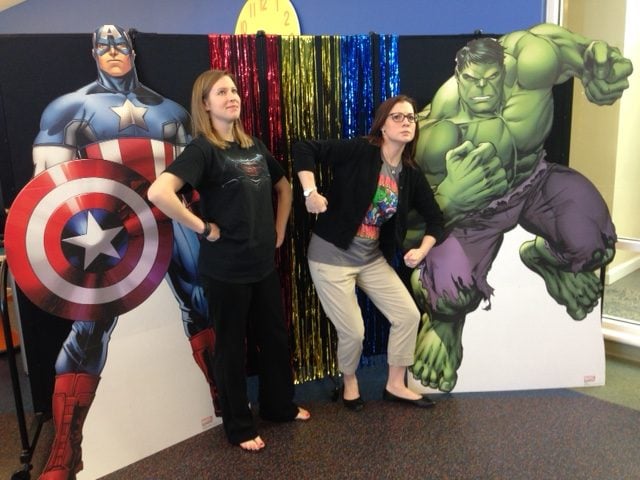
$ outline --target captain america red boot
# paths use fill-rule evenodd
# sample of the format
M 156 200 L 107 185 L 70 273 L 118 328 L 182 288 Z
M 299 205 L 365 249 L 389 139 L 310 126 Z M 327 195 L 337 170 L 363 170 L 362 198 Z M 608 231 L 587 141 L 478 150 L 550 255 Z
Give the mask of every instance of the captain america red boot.
M 94 399 L 100 377 L 93 375 L 76 373 L 56 375 L 52 404 L 52 413 L 55 430 L 55 435 L 48 461 L 38 480 L 75 480 L 75 474 L 83 469 L 81 445 L 82 441 L 82 428 L 90 407 Z

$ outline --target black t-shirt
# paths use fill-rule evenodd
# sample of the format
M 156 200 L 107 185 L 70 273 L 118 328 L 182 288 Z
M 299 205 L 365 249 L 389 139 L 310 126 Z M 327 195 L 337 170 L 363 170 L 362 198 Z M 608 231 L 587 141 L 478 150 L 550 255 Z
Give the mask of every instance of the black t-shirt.
M 253 147 L 243 149 L 236 143 L 232 143 L 228 149 L 220 149 L 202 137 L 195 138 L 166 170 L 180 178 L 200 193 L 200 208 L 203 218 L 218 225 L 221 235 L 217 242 L 202 240 L 199 258 L 199 272 L 212 278 L 235 283 L 247 283 L 261 280 L 275 268 L 275 248 L 276 238 L 272 197 L 272 186 L 284 176 L 284 171 L 261 141 L 255 138 Z

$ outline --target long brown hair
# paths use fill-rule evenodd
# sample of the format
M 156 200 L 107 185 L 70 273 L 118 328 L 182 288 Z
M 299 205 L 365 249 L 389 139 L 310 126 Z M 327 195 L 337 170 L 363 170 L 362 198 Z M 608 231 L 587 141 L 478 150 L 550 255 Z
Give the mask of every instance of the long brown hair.
M 411 105 L 417 119 L 417 106 L 414 99 L 406 95 L 401 94 L 387 99 L 378 107 L 369 133 L 366 138 L 373 144 L 381 147 L 384 142 L 382 134 L 382 128 L 391 111 L 396 104 L 402 102 L 406 102 Z M 403 165 L 415 166 L 415 155 L 417 143 L 419 136 L 419 129 L 416 122 L 415 134 L 413 139 L 405 145 L 401 156 Z
M 201 135 L 220 148 L 224 149 L 229 147 L 228 142 L 224 140 L 214 128 L 208 111 L 205 108 L 205 100 L 215 83 L 223 77 L 228 76 L 235 83 L 235 79 L 233 75 L 227 71 L 223 70 L 209 70 L 200 74 L 194 82 L 191 99 L 192 133 L 194 137 Z M 241 120 L 237 118 L 233 125 L 233 135 L 235 140 L 239 143 L 242 148 L 248 148 L 254 143 L 252 138 L 244 130 Z

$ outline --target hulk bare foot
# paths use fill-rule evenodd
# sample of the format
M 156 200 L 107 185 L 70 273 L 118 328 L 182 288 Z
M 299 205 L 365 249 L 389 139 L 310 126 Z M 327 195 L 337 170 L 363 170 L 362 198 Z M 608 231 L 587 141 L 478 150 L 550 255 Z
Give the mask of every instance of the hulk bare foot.
M 540 251 L 541 246 L 539 241 L 533 240 L 522 244 L 519 251 L 521 259 L 526 266 L 543 278 L 548 292 L 557 303 L 566 307 L 567 313 L 575 320 L 583 320 L 597 305 L 602 293 L 602 286 L 598 277 L 594 272 L 579 272 L 575 273 L 561 270 L 557 266 L 553 265 L 545 251 Z
M 461 363 L 463 350 L 461 340 L 464 321 L 454 322 L 444 322 L 436 320 L 430 320 L 427 314 L 422 314 L 422 321 L 416 345 L 415 362 L 411 369 L 413 376 L 425 386 L 438 389 L 443 392 L 450 392 L 455 386 L 458 378 L 457 371 Z

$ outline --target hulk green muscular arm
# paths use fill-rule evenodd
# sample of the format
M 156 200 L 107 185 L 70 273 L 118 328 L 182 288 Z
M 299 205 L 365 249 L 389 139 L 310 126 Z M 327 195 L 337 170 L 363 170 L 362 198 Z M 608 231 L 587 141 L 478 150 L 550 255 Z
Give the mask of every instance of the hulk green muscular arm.
M 597 104 L 609 104 L 617 100 L 628 85 L 627 77 L 632 71 L 631 64 L 615 47 L 574 34 L 558 26 L 543 24 L 526 31 L 519 31 L 507 34 L 498 41 L 504 48 L 504 58 L 494 63 L 471 63 L 456 66 L 455 74 L 439 89 L 430 105 L 425 109 L 426 119 L 420 126 L 420 140 L 416 157 L 425 171 L 449 225 L 463 218 L 467 212 L 480 210 L 526 177 L 551 128 L 553 106 L 550 88 L 572 76 L 578 76 L 583 83 L 587 97 Z
M 620 98 L 623 92 L 628 86 L 628 78 L 632 71 L 632 63 L 622 56 L 619 49 L 599 40 L 592 40 L 553 24 L 539 24 L 526 31 L 518 31 L 505 35 L 500 41 L 508 55 L 514 56 L 518 63 L 518 80 L 525 89 L 548 88 L 550 80 L 555 84 L 562 83 L 572 77 L 579 78 L 585 89 L 585 93 L 590 101 L 599 105 L 610 105 Z

